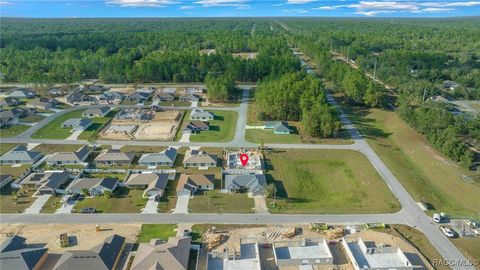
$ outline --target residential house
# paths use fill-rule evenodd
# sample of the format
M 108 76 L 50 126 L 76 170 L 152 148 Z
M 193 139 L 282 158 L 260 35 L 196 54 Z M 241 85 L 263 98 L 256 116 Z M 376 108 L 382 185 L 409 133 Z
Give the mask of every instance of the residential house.
M 117 268 L 118 261 L 119 261 L 125 247 L 125 242 L 126 238 L 115 234 L 106 239 L 104 243 L 97 246 L 89 250 L 68 250 L 63 253 L 53 268 L 53 270 L 112 270 Z
M 157 239 L 153 239 L 148 243 L 141 243 L 138 248 L 130 269 L 131 270 L 159 269 L 178 270 L 186 270 L 188 266 L 191 244 L 191 237 L 187 237 L 170 237 L 167 242 Z M 190 268 L 195 270 L 195 267 Z
M 266 180 L 265 175 L 261 174 L 252 173 L 250 174 L 228 174 L 224 175 L 224 189 L 228 192 L 241 192 L 246 191 L 250 195 L 254 196 L 259 195 L 264 195 L 267 184 Z
M 8 95 L 8 97 L 15 98 L 26 98 L 31 99 L 36 97 L 36 92 L 32 90 L 22 89 L 18 89 L 20 90 L 15 90 Z
M 5 99 L 4 97 L 4 100 L 6 104 L 6 105 L 11 106 L 16 106 L 20 105 L 20 100 L 17 98 L 10 97 L 6 97 Z
M 209 122 L 196 120 L 192 120 L 194 121 L 190 121 L 183 130 L 184 133 L 192 133 L 209 130 Z
M 155 98 L 152 102 L 151 106 L 150 104 L 150 109 L 153 111 L 159 111 L 161 110 L 161 106 L 159 104 L 160 101 L 159 100 L 155 100 Z
M 207 152 L 198 150 L 187 150 L 184 157 L 183 164 L 185 168 L 190 167 L 216 167 L 217 165 L 217 156 L 215 155 L 208 154 Z
M 149 93 L 143 92 L 139 92 L 137 91 L 129 96 L 128 99 L 131 101 L 136 101 L 138 103 L 142 103 L 146 102 L 149 98 L 151 94 Z
M 154 115 L 151 111 L 148 111 L 144 109 L 132 108 L 124 108 L 113 117 L 118 120 L 138 120 L 144 122 L 145 122 L 149 121 L 153 119 Z
M 53 87 L 49 89 L 48 92 L 49 95 L 54 97 L 61 96 L 65 94 L 65 91 L 60 88 L 56 87 Z
M 106 87 L 101 85 L 91 84 L 83 84 L 79 86 L 79 90 L 84 93 L 91 94 L 101 94 L 109 89 L 109 88 Z
M 208 111 L 201 109 L 193 109 L 190 114 L 190 120 L 191 120 L 210 121 L 214 119 L 214 114 Z
M 154 100 L 165 101 L 170 101 L 174 100 L 175 95 L 168 93 L 161 93 L 157 95 L 154 98 Z
M 158 153 L 152 153 L 144 154 L 140 157 L 139 161 L 139 165 L 151 167 L 149 166 L 168 166 L 172 167 L 174 164 L 177 155 L 177 151 L 174 147 L 170 147 Z
M 119 180 L 115 178 L 80 178 L 71 183 L 71 184 L 67 189 L 68 193 L 78 194 L 82 194 L 82 190 L 88 190 L 88 194 L 92 196 L 96 196 L 103 195 L 105 191 L 113 192 L 117 188 Z
M 19 123 L 19 119 L 13 114 L 11 110 L 1 110 L 0 113 L 0 127 L 11 125 L 16 125 Z
M 168 183 L 168 179 L 169 175 L 164 173 L 160 174 L 152 173 L 146 173 L 144 174 L 131 174 L 127 180 L 126 185 L 131 188 L 140 189 L 145 190 L 144 197 L 159 196 L 163 196 L 163 195 Z
M 185 89 L 185 93 L 190 94 L 198 94 L 203 93 L 203 87 L 186 87 Z
M 46 160 L 46 164 L 52 166 L 77 165 L 77 164 L 82 165 L 86 165 L 85 161 L 88 157 L 90 153 L 90 148 L 86 145 L 80 147 L 77 151 L 73 152 L 57 152 L 49 156 Z
M 356 241 L 347 242 L 343 237 L 341 243 L 352 265 L 355 270 L 388 270 L 392 269 L 407 270 L 412 270 L 417 267 L 413 265 L 401 250 L 401 248 L 389 246 L 376 246 L 374 242 L 365 242 L 360 238 Z
M 199 97 L 193 94 L 185 94 L 179 97 L 180 102 L 181 101 L 196 102 L 198 102 L 200 100 Z
M 0 189 L 2 188 L 12 181 L 13 179 L 12 175 L 6 174 L 0 174 Z
M 42 195 L 47 194 L 62 194 L 66 193 L 62 187 L 68 182 L 69 178 L 69 174 L 64 172 L 46 172 L 42 173 L 32 173 L 19 182 L 17 185 L 23 189 L 32 190 L 37 190 L 38 194 Z
M 325 239 L 321 238 L 319 239 L 305 239 L 281 241 L 275 241 L 273 244 L 273 253 L 276 265 L 281 268 L 284 267 L 299 267 L 303 265 L 316 266 L 320 267 L 322 265 L 333 265 L 333 257 L 331 252 Z
M 143 88 L 139 88 L 135 91 L 137 92 L 144 93 L 148 93 L 150 95 L 154 93 L 156 89 L 154 88 L 156 87 L 141 87 Z
M 163 93 L 167 93 L 172 95 L 176 94 L 177 88 L 169 87 L 165 87 L 167 88 L 162 88 L 161 91 Z
M 44 247 L 34 246 L 28 246 L 26 243 L 26 238 L 16 235 L 7 238 L 5 242 L 0 246 L 0 269 L 10 270 L 8 269 L 17 270 L 36 270 L 41 269 L 48 256 L 48 248 Z
M 240 246 L 231 249 L 225 248 L 223 253 L 215 252 L 214 254 L 210 253 L 208 255 L 207 264 L 207 269 L 216 269 L 233 270 L 238 269 L 259 270 L 263 269 L 261 268 L 262 261 L 259 254 L 259 245 L 256 243 L 253 244 L 251 240 L 243 241 L 243 239 L 240 239 Z
M 194 174 L 181 174 L 176 190 L 178 195 L 190 195 L 195 193 L 199 190 L 205 191 L 206 190 L 214 190 L 214 175 Z
M 107 106 L 103 106 L 101 107 L 95 108 L 91 108 L 84 111 L 82 114 L 83 117 L 91 118 L 98 117 L 103 117 L 108 114 L 111 108 L 112 107 Z
M 92 97 L 79 91 L 75 91 L 70 93 L 64 98 L 66 98 L 66 102 L 72 105 L 87 104 L 95 104 L 97 101 L 98 100 L 94 97 Z
M 0 157 L 0 163 L 1 165 L 24 164 L 33 164 L 35 163 L 43 157 L 43 153 L 39 152 L 28 150 L 26 146 L 17 146 Z
M 95 164 L 98 166 L 119 165 L 127 165 L 131 164 L 136 154 L 132 153 L 124 153 L 117 149 L 104 149 L 95 159 Z
M 72 132 L 78 131 L 82 131 L 86 130 L 89 126 L 93 124 L 93 122 L 91 119 L 87 118 L 72 118 L 63 122 L 61 126 L 63 127 L 61 128 L 67 128 L 71 129 Z
M 292 130 L 286 121 L 266 121 L 264 125 L 264 129 L 273 129 L 273 133 L 278 135 L 285 134 L 291 134 Z
M 120 104 L 124 99 L 124 94 L 117 92 L 105 92 L 101 95 L 100 95 L 98 99 L 99 99 L 100 103 L 105 104 Z
M 460 84 L 459 84 L 455 82 L 450 80 L 446 80 L 445 82 L 444 80 L 444 89 L 446 90 L 453 91 L 459 87 L 460 87 Z
M 30 115 L 32 115 L 36 113 L 36 110 L 33 108 L 27 108 L 15 107 L 11 109 L 11 111 L 15 117 L 20 118 L 26 117 Z
M 48 98 L 41 97 L 43 98 L 35 99 L 33 100 L 28 102 L 26 105 L 27 107 L 37 109 L 49 110 L 55 107 L 57 103 L 58 102 L 54 99 Z

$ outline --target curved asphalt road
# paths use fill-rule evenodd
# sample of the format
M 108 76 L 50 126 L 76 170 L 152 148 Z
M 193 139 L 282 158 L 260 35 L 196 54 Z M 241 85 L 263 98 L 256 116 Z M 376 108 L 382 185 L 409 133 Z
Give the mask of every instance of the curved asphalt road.
M 332 224 L 372 223 L 381 222 L 393 224 L 405 224 L 416 228 L 424 234 L 443 257 L 446 260 L 467 260 L 458 250 L 441 232 L 436 224 L 418 206 L 414 200 L 379 157 L 362 137 L 348 118 L 341 110 L 332 96 L 328 94 L 327 99 L 330 104 L 337 107 L 341 113 L 340 118 L 343 128 L 347 129 L 355 143 L 348 145 L 289 144 L 267 144 L 271 148 L 320 149 L 355 150 L 364 154 L 382 177 L 389 188 L 402 205 L 402 210 L 393 214 L 347 215 L 294 215 L 228 214 L 105 214 L 88 215 L 88 220 L 85 215 L 75 214 L 0 214 L 1 223 L 129 223 L 133 222 L 152 223 L 219 223 L 242 224 L 267 224 L 325 222 Z M 245 88 L 242 94 L 240 107 L 225 108 L 205 107 L 209 110 L 230 110 L 238 112 L 238 116 L 234 140 L 227 143 L 191 143 L 169 142 L 132 141 L 96 141 L 100 144 L 113 145 L 144 145 L 177 146 L 233 147 L 255 147 L 259 145 L 245 141 L 245 130 L 249 96 L 249 90 Z M 81 108 L 80 107 L 77 107 L 53 114 L 26 131 L 16 137 L 3 139 L 2 142 L 25 143 L 82 144 L 88 143 L 85 141 L 45 140 L 30 139 L 30 136 L 53 119 L 67 112 Z M 457 266 L 453 269 L 476 269 L 471 266 Z M 174 109 L 191 109 L 191 107 L 175 107 Z M 163 107 L 163 109 L 173 109 L 170 107 Z M 87 106 L 82 108 L 94 107 L 96 106 Z

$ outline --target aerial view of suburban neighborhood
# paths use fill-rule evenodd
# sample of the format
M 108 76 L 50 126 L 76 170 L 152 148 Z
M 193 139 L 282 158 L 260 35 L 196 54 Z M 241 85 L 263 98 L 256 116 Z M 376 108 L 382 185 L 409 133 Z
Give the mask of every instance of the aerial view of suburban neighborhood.
M 434 0 L 365 0 L 162 0 L 34 1 L 0 0 L 0 270 L 411 270 L 480 269 L 480 1 Z

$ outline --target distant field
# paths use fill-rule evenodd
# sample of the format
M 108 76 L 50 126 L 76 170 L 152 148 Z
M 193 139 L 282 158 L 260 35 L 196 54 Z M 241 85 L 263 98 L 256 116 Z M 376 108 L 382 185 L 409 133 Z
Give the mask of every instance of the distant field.
M 60 126 L 65 121 L 72 118 L 82 118 L 82 114 L 84 110 L 77 110 L 70 112 L 66 113 L 56 118 L 35 133 L 30 137 L 37 139 L 65 139 L 71 135 L 70 129 L 65 129 Z
M 471 172 L 459 166 L 432 148 L 426 140 L 398 117 L 395 113 L 376 109 L 371 110 L 356 108 L 350 111 L 349 116 L 366 138 L 371 146 L 403 185 L 417 201 L 423 200 L 431 205 L 438 211 L 442 211 L 454 216 L 468 217 L 480 208 L 480 201 L 477 197 L 480 193 L 480 183 L 467 183 L 460 179 L 461 175 L 470 175 Z
M 275 183 L 277 190 L 276 208 L 271 208 L 272 199 L 267 200 L 270 211 L 274 213 L 309 213 L 338 214 L 361 213 L 388 213 L 400 210 L 400 205 L 376 171 L 362 154 L 354 151 L 330 150 L 276 150 L 266 154 L 266 161 L 269 177 L 269 182 Z
M 227 142 L 233 140 L 236 126 L 237 116 L 237 112 L 231 111 L 213 111 L 215 115 L 215 119 L 212 121 L 210 121 L 210 130 L 206 131 L 202 131 L 197 134 L 192 134 L 190 137 L 190 141 L 195 142 Z M 187 115 L 184 120 L 184 123 L 188 123 L 189 119 L 189 115 Z
M 5 126 L 0 128 L 0 138 L 5 138 L 12 137 L 16 136 L 20 134 L 31 127 L 32 126 L 24 125 L 14 125 L 12 126 Z
M 189 206 L 190 212 L 195 213 L 251 213 L 254 206 L 254 202 L 252 198 L 248 198 L 247 194 L 244 193 L 240 194 L 228 194 L 222 193 L 217 190 L 212 191 L 207 191 L 202 194 L 194 195 L 194 197 L 190 199 Z

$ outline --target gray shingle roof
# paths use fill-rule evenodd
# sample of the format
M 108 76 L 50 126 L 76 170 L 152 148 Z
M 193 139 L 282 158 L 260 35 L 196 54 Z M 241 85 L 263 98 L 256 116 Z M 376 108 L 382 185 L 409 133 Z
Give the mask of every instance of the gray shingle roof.
M 265 188 L 267 183 L 266 180 L 265 175 L 261 174 L 246 174 L 242 175 L 225 175 L 225 189 L 230 190 L 235 190 L 243 188 L 247 188 L 251 192 L 261 191 Z
M 133 161 L 135 154 L 133 153 L 124 153 L 116 149 L 104 149 L 95 159 L 95 161 Z
M 25 243 L 26 239 L 20 236 L 15 235 L 5 241 L 2 245 L 0 249 L 0 269 L 30 270 L 35 268 L 39 262 L 42 257 L 47 253 L 48 248 L 27 248 Z
M 26 146 L 18 146 L 6 153 L 2 156 L 0 158 L 3 161 L 16 160 L 33 161 L 39 158 L 39 156 L 43 156 L 41 152 L 32 151 L 28 150 Z
M 152 153 L 144 154 L 140 157 L 139 162 L 140 163 L 157 163 L 174 162 L 177 155 L 177 151 L 174 147 L 170 147 L 165 150 L 159 153 Z
M 77 180 L 73 183 L 69 187 L 70 190 L 77 189 L 79 190 L 84 189 L 90 189 L 95 187 L 102 186 L 109 189 L 113 189 L 113 188 L 118 182 L 118 180 L 114 178 L 82 178 Z

